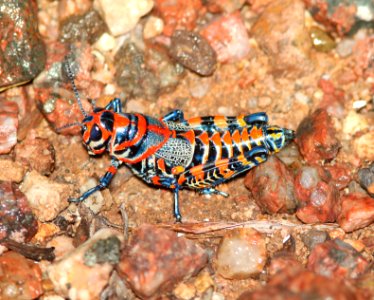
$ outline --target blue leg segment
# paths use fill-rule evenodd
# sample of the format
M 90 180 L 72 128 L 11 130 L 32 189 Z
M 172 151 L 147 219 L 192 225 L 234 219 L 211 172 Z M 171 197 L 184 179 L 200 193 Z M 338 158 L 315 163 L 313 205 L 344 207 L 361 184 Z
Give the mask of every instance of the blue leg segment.
M 121 164 L 118 160 L 114 159 L 112 159 L 112 161 L 111 165 L 108 170 L 101 179 L 100 178 L 99 184 L 83 193 L 79 198 L 70 198 L 68 202 L 79 203 L 86 199 L 91 195 L 97 191 L 107 188 L 110 182 L 116 173 L 118 168 Z
M 162 120 L 166 122 L 168 121 L 177 122 L 183 122 L 183 123 L 187 122 L 184 117 L 184 115 L 183 111 L 179 110 L 173 110 L 163 117 Z
M 173 189 L 174 197 L 174 203 L 173 208 L 174 216 L 176 220 L 176 222 L 181 223 L 182 221 L 182 217 L 180 213 L 179 204 L 179 191 L 180 187 L 177 182 L 175 178 L 160 176 L 159 179 L 159 183 L 163 186 L 170 189 Z
M 173 192 L 174 192 L 174 215 L 177 223 L 181 223 L 182 221 L 182 217 L 180 213 L 179 204 L 179 189 L 177 188 L 175 188 Z
M 229 197 L 229 194 L 218 190 L 214 188 L 205 188 L 200 191 L 198 191 L 202 194 L 208 195 L 213 194 L 221 195 L 222 196 L 226 198 Z
M 112 110 L 117 113 L 121 113 L 122 111 L 122 104 L 120 99 L 118 98 L 114 98 L 113 100 L 109 102 L 105 108 L 107 110 Z

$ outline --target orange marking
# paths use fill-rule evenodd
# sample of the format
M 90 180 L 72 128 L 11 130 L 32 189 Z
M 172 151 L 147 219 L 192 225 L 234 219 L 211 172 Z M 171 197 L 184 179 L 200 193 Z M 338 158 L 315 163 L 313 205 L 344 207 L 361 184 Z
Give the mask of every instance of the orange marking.
M 193 127 L 195 127 L 199 125 L 201 125 L 202 120 L 201 117 L 194 117 L 196 118 L 192 118 L 188 120 L 189 125 Z
M 185 138 L 192 144 L 196 143 L 195 142 L 195 135 L 193 131 L 194 130 L 190 130 L 186 132 L 180 135 Z
M 185 168 L 182 166 L 177 166 L 173 168 L 172 169 L 172 174 L 177 175 L 185 171 Z
M 186 180 L 185 174 L 183 174 L 179 177 L 178 181 L 178 185 L 179 183 L 180 185 L 184 183 L 185 181 L 186 183 L 187 178 Z
M 217 147 L 218 152 L 216 158 L 217 160 L 221 159 L 222 153 L 222 143 L 220 134 L 217 131 L 211 138 L 211 139 L 213 142 Z
M 108 170 L 108 172 L 113 173 L 111 174 L 116 174 L 117 170 L 114 166 L 110 166 Z
M 238 130 L 235 130 L 232 136 L 232 140 L 239 146 L 241 142 L 241 138 L 240 134 Z
M 207 132 L 203 132 L 203 133 L 198 136 L 198 137 L 204 145 L 208 146 L 209 144 L 209 137 Z
M 204 176 L 203 165 L 200 165 L 196 166 L 190 169 L 191 174 L 194 176 L 197 181 L 202 181 L 204 180 Z
M 214 119 L 214 123 L 217 127 L 222 128 L 227 128 L 228 124 L 227 123 L 226 117 L 222 116 L 215 116 Z
M 165 170 L 165 163 L 164 159 L 158 159 L 157 163 L 158 169 L 159 169 L 164 172 L 165 172 L 166 168 Z
M 241 137 L 242 135 L 242 141 L 247 144 L 248 144 L 249 140 L 248 129 L 245 127 L 242 132 Z
M 261 128 L 256 128 L 258 127 L 254 126 L 251 131 L 250 133 L 250 137 L 251 137 L 255 140 L 259 139 L 263 137 L 263 132 Z
M 160 178 L 159 176 L 154 176 L 152 179 L 152 183 L 156 185 L 161 185 L 160 180 L 159 182 Z

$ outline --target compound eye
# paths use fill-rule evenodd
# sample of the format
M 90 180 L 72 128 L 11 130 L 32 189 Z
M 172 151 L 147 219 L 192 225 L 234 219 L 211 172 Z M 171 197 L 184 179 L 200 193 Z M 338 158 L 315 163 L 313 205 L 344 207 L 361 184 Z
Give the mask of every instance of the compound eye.
M 93 141 L 99 141 L 102 137 L 102 133 L 99 127 L 95 123 L 92 128 L 90 134 L 90 139 Z

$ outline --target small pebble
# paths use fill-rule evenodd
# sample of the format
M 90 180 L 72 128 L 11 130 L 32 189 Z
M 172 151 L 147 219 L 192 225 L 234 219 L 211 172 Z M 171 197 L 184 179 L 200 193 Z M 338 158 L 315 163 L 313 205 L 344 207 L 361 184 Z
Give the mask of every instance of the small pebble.
M 163 20 L 159 18 L 154 16 L 150 16 L 147 20 L 144 26 L 143 33 L 143 38 L 145 39 L 149 39 L 155 37 L 159 35 L 163 32 L 164 26 Z
M 216 53 L 218 62 L 233 62 L 238 61 L 246 57 L 250 52 L 250 48 L 249 37 L 245 25 L 239 12 L 234 12 L 234 13 L 222 16 L 215 20 L 200 31 L 201 35 L 208 40 L 209 43 Z
M 342 196 L 341 201 L 341 209 L 337 220 L 340 227 L 346 232 L 351 232 L 358 229 L 363 228 L 368 226 L 374 222 L 374 200 L 369 196 L 365 194 L 357 193 L 350 193 Z
M 43 294 L 42 281 L 42 272 L 40 268 L 36 263 L 13 251 L 10 251 L 0 256 L 0 299 L 8 300 L 37 299 Z
M 10 181 L 18 183 L 21 182 L 26 172 L 25 168 L 23 166 L 20 162 L 16 162 L 9 159 L 0 159 L 0 181 Z
M 18 242 L 22 242 L 29 241 L 36 233 L 38 228 L 38 224 L 26 197 L 19 189 L 17 185 L 11 182 L 5 182 L 0 182 L 0 240 L 6 238 L 13 239 Z
M 197 19 L 198 19 L 200 12 L 203 12 L 203 5 L 201 0 L 172 0 L 174 1 L 166 0 L 155 0 L 155 5 L 154 12 L 163 20 L 164 26 L 163 30 L 163 34 L 167 36 L 171 36 L 175 30 L 187 30 L 191 31 L 195 28 Z
M 315 27 L 310 28 L 310 33 L 313 45 L 316 50 L 320 52 L 328 52 L 335 48 L 336 44 L 332 37 L 327 33 L 318 27 L 313 26 Z
M 249 172 L 245 178 L 244 184 L 251 192 L 257 204 L 264 212 L 269 213 L 291 212 L 295 210 L 297 205 L 297 202 L 294 195 L 293 176 L 292 172 L 276 157 L 270 157 L 266 163 L 260 165 Z
M 91 44 L 95 43 L 99 38 L 107 29 L 105 22 L 102 19 L 99 13 L 95 10 L 91 9 L 82 15 L 73 15 L 64 20 L 60 25 L 60 39 L 62 42 L 69 43 L 86 41 Z
M 111 35 L 107 33 L 103 33 L 93 46 L 98 50 L 103 53 L 113 50 L 116 47 L 117 43 L 115 38 Z
M 306 161 L 311 163 L 315 163 L 321 160 L 328 160 L 332 159 L 336 156 L 341 145 L 337 137 L 336 131 L 333 125 L 332 119 L 329 115 L 326 110 L 318 109 L 302 121 L 297 130 L 296 135 L 296 142 L 299 147 L 300 152 Z
M 177 62 L 181 64 L 185 67 L 195 72 L 200 75 L 207 76 L 212 74 L 216 68 L 216 53 L 206 40 L 200 35 L 196 33 L 191 32 L 184 30 L 176 30 L 173 34 L 171 38 L 170 54 Z
M 297 172 L 295 179 L 295 195 L 299 202 L 299 205 L 297 209 L 296 216 L 305 223 L 317 223 L 334 222 L 336 219 L 338 211 L 339 195 L 338 189 L 332 183 L 324 181 L 320 174 L 324 172 L 320 167 L 314 166 L 304 166 Z
M 341 281 L 340 279 L 332 278 L 328 278 L 307 270 L 300 266 L 291 265 L 282 271 L 277 273 L 267 282 L 266 286 L 260 288 L 256 290 L 251 289 L 241 294 L 238 300 L 250 300 L 261 299 L 265 300 L 270 299 L 288 299 L 292 300 L 309 299 L 365 299 L 361 293 L 360 294 L 351 285 Z
M 308 269 L 318 274 L 331 278 L 347 278 L 353 279 L 358 277 L 368 271 L 369 265 L 362 255 L 358 252 L 350 245 L 338 239 L 328 241 L 316 245 L 312 251 L 308 259 Z
M 370 166 L 366 168 L 361 168 L 358 172 L 358 179 L 361 186 L 373 197 L 374 195 L 374 162 L 372 162 Z
M 267 268 L 267 273 L 268 271 L 269 276 L 273 276 L 276 274 L 280 272 L 287 271 L 287 269 L 292 268 L 298 269 L 301 265 L 302 264 L 298 261 L 293 253 L 286 252 L 281 250 L 281 251 L 274 254 L 270 261 L 270 263 Z
M 250 30 L 251 36 L 256 39 L 259 46 L 266 54 L 270 60 L 271 72 L 279 76 L 286 74 L 291 77 L 297 77 L 304 74 L 308 74 L 313 68 L 312 62 L 309 58 L 310 52 L 312 45 L 310 37 L 305 25 L 305 4 L 300 0 L 279 0 L 275 1 L 268 1 L 268 4 L 256 20 Z M 262 4 L 255 4 L 259 6 Z
M 105 201 L 102 191 L 98 191 L 86 199 L 82 204 L 89 208 L 92 212 L 96 214 L 100 212 L 104 205 Z M 87 178 L 87 180 L 81 185 L 80 186 L 80 192 L 81 194 L 93 187 L 97 186 L 98 182 L 98 181 L 93 178 Z
M 30 137 L 19 143 L 16 145 L 15 150 L 16 161 L 20 163 L 24 166 L 30 170 L 35 170 L 43 175 L 50 175 L 53 171 L 55 167 L 55 151 L 53 146 L 48 140 L 43 138 L 38 138 Z
M 182 282 L 183 283 L 178 284 L 176 288 L 174 289 L 173 293 L 177 299 L 186 300 L 188 300 L 193 299 L 196 294 L 196 290 L 192 283 L 187 284 Z
M 374 161 L 374 142 L 373 144 L 374 138 L 374 131 L 372 130 L 368 132 L 361 135 L 353 140 L 353 150 L 356 156 L 357 157 L 364 161 Z
M 138 97 L 153 98 L 158 95 L 160 88 L 160 81 L 147 65 L 145 61 L 144 53 L 133 43 L 125 43 L 117 52 L 115 56 L 116 68 L 115 78 L 117 83 L 129 97 Z
M 345 58 L 351 55 L 353 51 L 353 48 L 355 44 L 355 40 L 347 38 L 343 38 L 337 45 L 336 50 L 339 56 L 343 58 Z
M 16 104 L 11 102 L 0 101 L 0 154 L 6 154 L 10 152 L 17 142 L 18 117 L 18 108 Z
M 98 231 L 87 241 L 79 247 L 72 251 L 66 253 L 62 259 L 47 267 L 47 273 L 55 289 L 61 295 L 73 300 L 85 300 L 96 299 L 108 282 L 115 263 L 119 261 L 119 251 L 124 240 L 122 235 L 115 230 L 106 228 Z
M 303 242 L 307 247 L 310 250 L 314 249 L 315 246 L 326 241 L 329 237 L 327 233 L 323 231 L 312 229 L 307 232 L 302 234 L 301 237 L 301 238 Z
M 351 139 L 353 135 L 357 134 L 358 132 L 363 131 L 369 128 L 369 125 L 367 119 L 361 114 L 357 113 L 354 111 L 349 111 L 349 112 L 343 121 L 343 134 L 345 134 L 346 139 L 349 140 Z
M 37 171 L 33 170 L 26 175 L 20 190 L 25 194 L 32 209 L 35 215 L 39 221 L 44 222 L 53 220 L 59 213 L 69 205 L 68 199 L 71 194 L 71 187 L 69 184 L 57 183 L 46 177 L 39 174 Z
M 342 190 L 346 188 L 348 186 L 352 179 L 352 168 L 353 167 L 348 164 L 341 163 L 337 163 L 334 165 L 325 165 L 324 167 L 324 171 L 328 172 L 327 174 L 329 178 L 328 177 L 329 182 L 335 185 L 335 186 L 338 190 Z
M 46 48 L 44 42 L 41 37 L 38 30 L 38 5 L 32 1 L 3 1 L 1 3 L 1 23 L 2 30 L 1 35 L 0 64 L 1 68 L 0 77 L 0 91 L 18 84 L 23 84 L 33 79 L 44 69 L 46 60 Z
M 152 10 L 154 4 L 154 0 L 125 0 L 127 1 L 119 0 L 96 0 L 94 5 L 102 16 L 106 23 L 112 35 L 115 37 L 122 35 L 132 30 L 136 25 L 141 17 L 145 15 Z
M 176 233 L 168 230 L 149 225 L 143 225 L 136 230 L 130 243 L 124 251 L 119 264 L 118 269 L 120 276 L 125 278 L 136 294 L 143 298 L 147 298 L 157 295 L 162 292 L 169 291 L 177 284 L 185 278 L 189 277 L 198 272 L 207 262 L 208 257 L 206 252 L 193 241 L 182 237 L 178 237 Z
M 225 278 L 230 279 L 241 279 L 250 278 L 251 276 L 258 275 L 263 269 L 265 265 L 267 257 L 265 239 L 260 233 L 253 229 L 234 229 L 225 235 L 222 240 L 218 250 L 216 268 L 218 273 Z

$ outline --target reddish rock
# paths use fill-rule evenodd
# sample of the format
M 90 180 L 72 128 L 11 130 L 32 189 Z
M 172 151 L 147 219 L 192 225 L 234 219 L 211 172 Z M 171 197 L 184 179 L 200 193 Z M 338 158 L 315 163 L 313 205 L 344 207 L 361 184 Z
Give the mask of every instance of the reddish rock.
M 35 299 L 42 295 L 43 291 L 42 286 L 42 274 L 41 270 L 37 264 L 27 259 L 21 255 L 15 252 L 10 251 L 0 256 L 0 298 L 5 300 L 30 299 Z
M 188 1 L 182 0 L 156 0 L 154 6 L 154 10 L 156 14 L 160 16 L 163 20 L 165 25 L 164 28 L 163 33 L 168 36 L 171 36 L 175 30 L 181 29 L 192 30 L 195 28 L 197 18 L 199 17 L 199 14 L 203 14 L 203 6 L 201 0 L 192 0 Z
M 351 182 L 352 178 L 351 172 L 352 168 L 351 168 L 346 164 L 337 164 L 333 165 L 326 165 L 324 166 L 324 170 L 328 172 L 329 180 L 332 184 L 333 183 L 338 190 L 342 190 L 347 187 L 350 182 Z
M 245 58 L 250 52 L 250 47 L 248 34 L 241 16 L 239 12 L 234 12 L 234 13 L 223 16 L 215 20 L 200 31 L 202 36 L 206 38 L 217 54 L 217 60 L 220 62 L 234 62 Z
M 311 13 L 314 19 L 319 22 L 325 25 L 329 31 L 334 31 L 338 33 L 338 35 L 342 36 L 348 33 L 352 28 L 356 21 L 356 13 L 357 9 L 355 4 L 350 4 L 342 2 L 331 2 L 323 0 L 322 1 L 308 0 L 304 0 L 308 9 Z
M 272 70 L 274 74 L 281 76 L 287 75 L 291 77 L 296 77 L 311 71 L 312 67 L 309 57 L 309 53 L 311 49 L 312 45 L 309 34 L 305 27 L 304 12 L 304 3 L 300 0 L 277 0 L 270 3 L 265 9 L 251 29 L 251 35 L 254 37 L 261 48 L 268 56 L 272 66 Z
M 147 298 L 159 292 L 172 289 L 174 285 L 183 279 L 197 273 L 207 262 L 208 256 L 199 246 L 192 241 L 183 237 L 179 237 L 174 232 L 149 225 L 142 225 L 134 234 L 130 243 L 124 252 L 118 267 L 120 274 L 131 286 L 135 293 L 142 297 Z
M 294 268 L 296 269 L 302 266 L 300 262 L 298 261 L 293 253 L 285 252 L 282 251 L 277 253 L 271 258 L 270 263 L 267 268 L 267 272 L 271 277 L 278 273 L 288 269 L 289 268 Z
M 296 143 L 298 144 L 300 152 L 306 161 L 313 163 L 323 160 L 331 160 L 336 156 L 341 145 L 339 141 L 336 137 L 336 131 L 333 125 L 333 122 L 326 110 L 318 109 L 303 120 L 299 126 L 296 133 Z
M 92 106 L 86 99 L 90 98 L 95 100 L 102 92 L 102 84 L 92 79 L 90 72 L 93 66 L 93 57 L 91 49 L 88 45 L 80 46 L 79 50 L 76 48 L 69 49 L 67 45 L 57 42 L 52 42 L 48 44 L 47 63 L 46 68 L 34 81 L 35 98 L 39 108 L 47 120 L 53 128 L 59 128 L 68 124 L 82 121 L 83 117 L 76 100 L 69 80 L 66 74 L 66 65 L 68 62 L 75 76 L 75 83 L 80 93 L 83 107 L 86 112 L 92 111 Z M 80 133 L 80 126 L 75 126 L 61 131 L 61 134 L 76 134 Z M 64 82 L 58 86 L 56 86 L 56 82 Z M 66 57 L 69 52 L 69 58 Z
M 291 172 L 287 168 L 279 159 L 273 156 L 274 157 L 269 157 L 268 161 L 264 164 L 260 165 L 248 173 L 245 179 L 245 185 L 251 192 L 258 206 L 265 212 L 270 213 L 291 212 L 295 210 L 297 203 L 294 195 L 293 176 Z
M 338 222 L 341 228 L 346 232 L 351 232 L 358 229 L 368 226 L 374 222 L 374 200 L 367 195 L 359 193 L 351 193 L 353 194 L 343 195 L 341 199 L 341 210 L 338 216 Z
M 15 148 L 16 161 L 20 163 L 29 169 L 33 169 L 43 175 L 49 175 L 53 172 L 54 168 L 55 160 L 55 151 L 52 144 L 46 139 L 34 137 L 30 137 L 18 144 Z
M 38 23 L 37 19 L 38 11 L 37 3 L 34 1 L 11 2 L 13 1 L 1 1 L 0 36 L 1 43 L 0 52 L 0 90 L 22 83 L 29 81 L 34 78 L 44 68 L 45 62 L 45 46 L 38 31 Z
M 251 290 L 243 293 L 237 300 L 268 300 L 266 299 L 283 300 L 285 299 L 290 300 L 317 299 L 342 299 L 363 300 L 365 299 L 362 292 L 353 288 L 345 282 L 335 278 L 327 278 L 304 269 L 300 267 L 296 267 L 292 266 L 278 273 L 272 278 L 270 280 L 266 286 L 256 291 Z
M 329 80 L 323 79 L 319 79 L 318 85 L 324 93 L 321 101 L 318 107 L 321 109 L 325 109 L 329 114 L 329 115 L 334 116 L 341 119 L 344 115 L 344 107 L 345 95 L 343 89 L 337 89 L 333 83 Z
M 296 213 L 298 218 L 305 223 L 315 223 L 334 222 L 337 216 L 339 200 L 339 194 L 337 188 L 331 183 L 327 183 L 323 181 L 319 173 L 322 169 L 317 167 L 306 166 L 299 171 L 295 178 L 295 194 L 300 204 Z
M 0 240 L 4 238 L 12 239 L 18 242 L 22 242 L 29 241 L 37 232 L 38 225 L 25 196 L 14 183 L 8 182 L 2 182 L 0 185 Z
M 352 246 L 339 239 L 333 240 L 318 244 L 312 251 L 308 259 L 308 269 L 314 272 L 327 277 L 337 279 L 349 278 L 353 279 L 365 273 L 369 268 L 369 264 L 360 253 L 355 250 Z
M 17 142 L 18 117 L 18 108 L 16 104 L 12 102 L 4 101 L 0 100 L 0 154 L 5 154 L 10 152 Z

